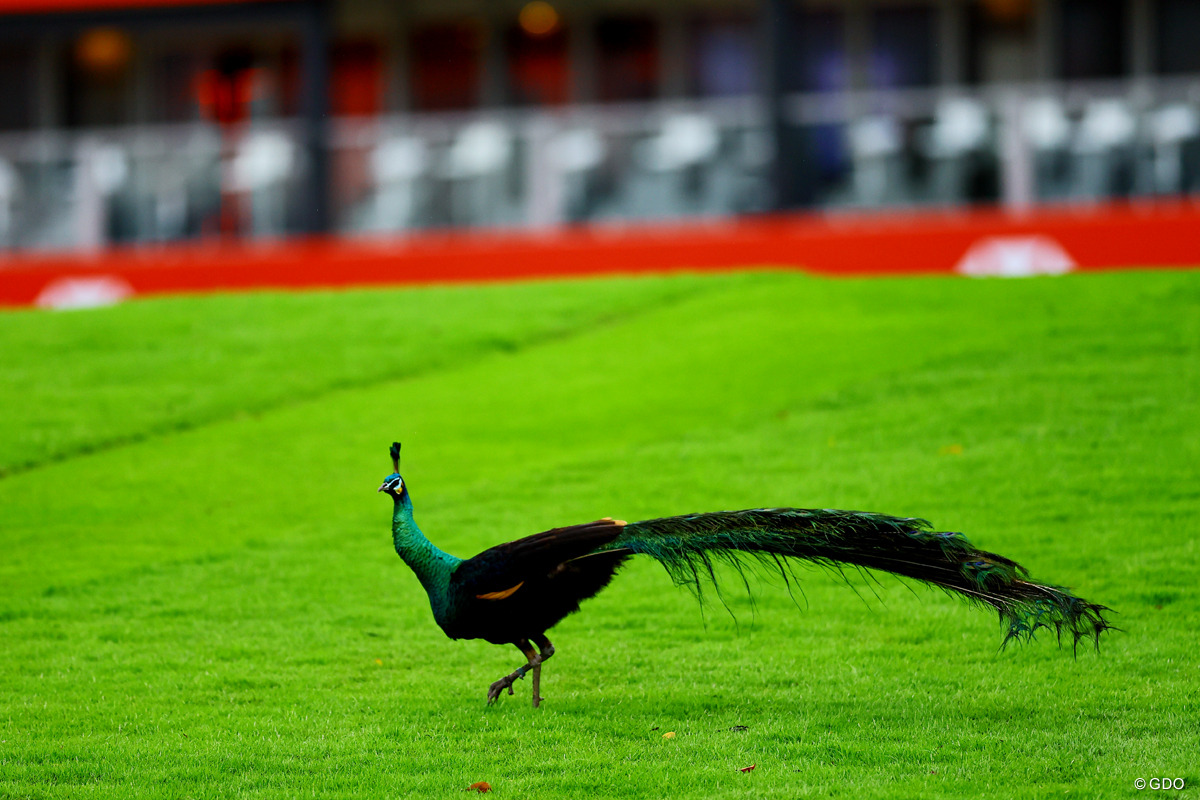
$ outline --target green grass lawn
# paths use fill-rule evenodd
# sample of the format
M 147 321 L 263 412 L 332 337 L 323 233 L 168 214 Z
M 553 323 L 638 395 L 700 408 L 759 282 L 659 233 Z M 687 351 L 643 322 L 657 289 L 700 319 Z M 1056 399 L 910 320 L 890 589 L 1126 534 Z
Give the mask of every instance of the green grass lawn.
M 1023 280 L 831 280 L 766 272 L 716 276 L 572 281 L 482 287 L 162 299 L 69 314 L 17 312 L 0 316 L 0 797 L 460 797 L 474 781 L 489 781 L 497 798 L 1135 796 L 1135 779 L 1178 778 L 1200 785 L 1200 552 L 1200 272 L 1144 272 Z M 391 500 L 375 492 L 398 437 L 419 524 L 441 547 L 464 556 L 509 538 L 609 515 L 626 519 L 755 506 L 843 507 L 925 517 L 1119 612 L 1101 651 L 1058 649 L 1051 636 L 1001 652 L 996 617 L 921 586 L 801 568 L 802 594 L 763 579 L 750 602 L 735 575 L 703 610 L 653 563 L 633 563 L 609 589 L 551 632 L 559 652 L 543 671 L 543 708 L 531 710 L 527 682 L 489 709 L 486 686 L 521 663 L 516 649 L 444 639 L 417 581 L 390 549 Z

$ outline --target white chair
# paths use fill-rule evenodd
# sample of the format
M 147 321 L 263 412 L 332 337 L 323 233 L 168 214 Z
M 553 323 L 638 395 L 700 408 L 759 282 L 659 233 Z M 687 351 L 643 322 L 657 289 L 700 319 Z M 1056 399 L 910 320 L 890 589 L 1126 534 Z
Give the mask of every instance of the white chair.
M 707 115 L 696 113 L 678 113 L 666 118 L 656 135 L 638 143 L 633 154 L 634 162 L 644 178 L 633 186 L 635 215 L 658 216 L 671 216 L 703 210 L 705 189 L 703 171 L 714 159 L 720 147 L 720 135 L 716 125 Z
M 1117 172 L 1132 155 L 1127 152 L 1134 142 L 1137 131 L 1137 120 L 1126 102 L 1119 99 L 1099 99 L 1089 103 L 1079 124 L 1072 146 L 1077 168 L 1074 193 L 1085 198 L 1102 198 L 1113 194 L 1119 187 L 1114 184 Z
M 286 181 L 292 176 L 296 161 L 295 146 L 289 137 L 279 131 L 262 131 L 249 134 L 235 152 L 229 171 L 229 189 L 250 195 L 250 229 L 255 236 L 280 236 L 286 231 Z
M 652 172 L 673 172 L 710 161 L 716 154 L 720 141 L 716 125 L 705 115 L 688 113 L 671 116 L 665 120 L 658 135 L 642 143 L 636 157 L 641 167 Z
M 1159 108 L 1151 114 L 1149 120 L 1149 131 L 1154 153 L 1153 158 L 1154 190 L 1161 193 L 1178 193 L 1188 191 L 1183 161 L 1183 149 L 1185 144 L 1200 136 L 1200 115 L 1194 107 L 1183 103 L 1178 103 Z
M 559 133 L 550 143 L 549 156 L 558 170 L 569 175 L 585 173 L 597 168 L 603 163 L 607 150 L 603 139 L 598 132 L 591 128 L 577 128 Z
M 490 120 L 483 120 L 468 124 L 460 130 L 445 154 L 441 171 L 442 176 L 452 181 L 451 202 L 454 221 L 467 224 L 496 224 L 504 219 L 507 204 L 503 195 L 504 174 L 511 165 L 515 148 L 512 135 L 502 123 Z
M 873 115 L 859 119 L 850 125 L 847 134 L 854 165 L 852 184 L 852 204 L 866 206 L 876 206 L 886 202 L 898 179 L 896 173 L 898 157 L 902 147 L 902 138 L 900 128 L 895 118 L 887 115 Z
M 961 203 L 968 195 L 972 156 L 984 149 L 991 132 L 991 123 L 988 108 L 981 102 L 973 98 L 955 97 L 942 99 L 937 105 L 933 122 L 918 141 L 922 151 L 931 161 L 931 199 L 943 203 Z
M 0 158 L 0 247 L 10 247 L 15 244 L 13 235 L 16 203 L 21 193 L 22 185 L 20 177 L 15 167 L 7 160 Z
M 1035 167 L 1036 192 L 1038 196 L 1047 199 L 1059 198 L 1069 193 L 1070 189 L 1067 179 L 1070 160 L 1068 152 L 1072 137 L 1072 124 L 1061 101 L 1053 96 L 1042 96 L 1027 101 L 1021 109 L 1021 132 L 1032 150 Z
M 1021 121 L 1022 132 L 1034 149 L 1040 151 L 1051 151 L 1066 147 L 1070 141 L 1071 125 L 1061 102 L 1054 97 L 1039 97 L 1026 102 L 1022 110 Z
M 985 143 L 990 131 L 988 110 L 982 102 L 971 98 L 947 98 L 938 103 L 933 124 L 929 130 L 927 152 L 932 158 L 953 158 L 960 157 L 982 147 Z
M 431 164 L 429 148 L 425 140 L 414 136 L 386 138 L 372 150 L 369 159 L 369 167 L 375 190 L 365 206 L 357 226 L 360 230 L 375 232 L 388 232 L 410 228 L 416 223 L 419 209 L 418 190 L 420 181 L 429 171 Z

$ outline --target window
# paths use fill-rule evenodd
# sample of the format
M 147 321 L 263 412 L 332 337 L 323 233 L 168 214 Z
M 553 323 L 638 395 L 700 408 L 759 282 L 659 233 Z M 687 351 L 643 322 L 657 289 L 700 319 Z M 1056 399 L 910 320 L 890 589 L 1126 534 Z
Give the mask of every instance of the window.
M 480 97 L 483 32 L 479 26 L 471 23 L 449 23 L 429 26 L 415 30 L 412 35 L 411 43 L 413 103 L 418 110 L 436 110 L 463 109 L 478 105 Z
M 753 20 L 732 18 L 703 18 L 693 22 L 691 34 L 691 56 L 692 86 L 694 93 L 703 96 L 724 96 L 753 94 L 758 88 L 758 68 L 756 30 Z
M 330 84 L 330 109 L 335 116 L 375 116 L 381 111 L 383 95 L 383 73 L 381 48 L 378 43 L 370 40 L 355 40 L 341 42 L 334 46 L 331 61 Z
M 917 7 L 882 7 L 874 9 L 872 15 L 872 41 L 869 62 L 869 79 L 872 86 L 878 88 L 928 86 L 934 84 L 936 67 L 934 57 L 936 45 L 934 11 L 932 7 L 921 6 Z
M 68 52 L 69 63 L 66 71 L 67 125 L 79 127 L 121 125 L 132 121 L 132 110 L 130 86 L 133 60 L 133 42 L 127 32 L 116 28 L 98 27 L 84 31 L 74 41 Z
M 602 19 L 596 25 L 596 38 L 598 65 L 598 92 L 600 101 L 646 100 L 657 97 L 659 93 L 659 32 L 654 18 L 642 16 L 625 16 Z
M 967 38 L 965 52 L 966 77 L 972 84 L 989 83 L 1008 83 L 1032 80 L 1038 77 L 1034 26 L 1035 10 L 1032 0 L 984 0 L 969 7 Z
M 1120 76 L 1125 70 L 1125 0 L 1064 0 L 1061 7 L 1062 21 L 1060 35 L 1062 60 L 1061 65 L 1061 77 L 1068 79 L 1108 78 Z
M 1159 0 L 1158 42 L 1159 60 L 1159 71 L 1172 74 L 1200 72 L 1200 0 Z
M 197 119 L 200 113 L 198 99 L 198 82 L 203 71 L 201 58 L 193 52 L 173 50 L 155 53 L 150 57 L 150 98 L 149 111 L 151 122 L 189 122 Z
M 29 128 L 34 125 L 35 105 L 35 64 L 33 47 L 6 41 L 0 49 L 0 97 L 5 98 L 0 104 L 0 130 L 8 130 Z
M 812 11 L 796 13 L 796 63 L 793 74 L 793 81 L 788 88 L 793 91 L 814 92 L 825 92 L 840 91 L 848 86 L 849 76 L 845 37 L 845 18 L 842 13 L 834 11 Z
M 560 24 L 550 30 L 531 33 L 518 24 L 510 29 L 507 36 L 507 53 L 509 80 L 512 102 L 521 105 L 558 105 L 568 102 L 570 92 L 568 62 L 568 31 Z

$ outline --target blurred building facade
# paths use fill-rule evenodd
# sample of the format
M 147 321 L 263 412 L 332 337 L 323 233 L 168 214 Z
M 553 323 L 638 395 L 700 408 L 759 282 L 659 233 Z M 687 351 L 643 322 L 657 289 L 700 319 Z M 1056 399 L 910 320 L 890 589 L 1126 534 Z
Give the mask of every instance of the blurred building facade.
M 0 14 L 0 249 L 88 249 L 112 243 L 274 237 L 310 232 L 355 236 L 462 227 L 528 227 L 754 213 L 784 208 L 847 209 L 998 204 L 1009 206 L 1200 194 L 1200 0 L 406 0 L 277 0 L 183 4 L 162 0 L 6 0 Z

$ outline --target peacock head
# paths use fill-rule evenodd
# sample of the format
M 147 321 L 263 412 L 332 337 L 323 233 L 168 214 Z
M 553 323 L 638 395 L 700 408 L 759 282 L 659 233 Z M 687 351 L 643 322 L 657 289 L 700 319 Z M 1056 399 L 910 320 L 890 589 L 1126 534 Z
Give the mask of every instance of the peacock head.
M 399 442 L 394 442 L 389 449 L 389 453 L 392 459 L 394 469 L 393 473 L 385 478 L 383 484 L 379 487 L 378 491 L 387 493 L 395 499 L 399 501 L 405 496 L 407 491 L 403 479 L 399 473 L 399 458 L 401 446 Z
M 399 474 L 393 473 L 387 477 L 379 488 L 378 491 L 387 493 L 398 499 L 406 490 L 403 479 Z

